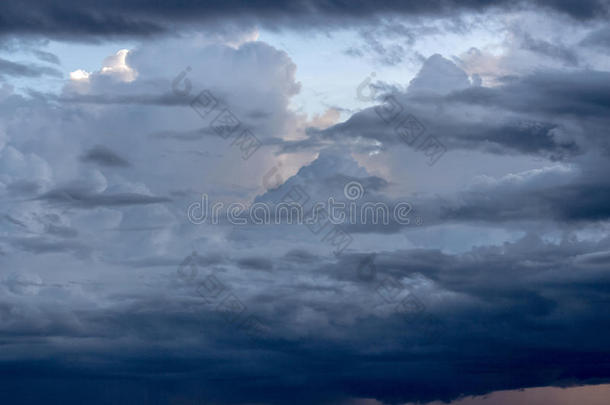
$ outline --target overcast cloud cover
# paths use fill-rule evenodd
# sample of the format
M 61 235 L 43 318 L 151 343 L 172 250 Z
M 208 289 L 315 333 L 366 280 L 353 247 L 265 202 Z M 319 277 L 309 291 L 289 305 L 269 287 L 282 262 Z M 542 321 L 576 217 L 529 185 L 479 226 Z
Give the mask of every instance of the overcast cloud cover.
M 607 0 L 471 1 L 143 1 L 23 1 L 0 4 L 0 404 L 404 404 L 450 401 L 497 391 L 538 387 L 549 396 L 553 387 L 585 386 L 570 399 L 584 405 L 605 403 L 591 386 L 610 383 L 610 138 L 610 8 Z M 256 224 L 246 213 L 258 205 L 274 209 L 287 198 L 304 203 L 305 209 L 330 199 L 362 211 L 367 204 L 385 205 L 393 215 L 385 221 L 289 224 L 284 214 L 273 211 L 267 224 Z M 204 201 L 225 204 L 219 220 L 203 216 Z M 229 204 L 247 208 L 231 221 L 224 215 Z M 220 112 L 233 121 L 215 119 Z

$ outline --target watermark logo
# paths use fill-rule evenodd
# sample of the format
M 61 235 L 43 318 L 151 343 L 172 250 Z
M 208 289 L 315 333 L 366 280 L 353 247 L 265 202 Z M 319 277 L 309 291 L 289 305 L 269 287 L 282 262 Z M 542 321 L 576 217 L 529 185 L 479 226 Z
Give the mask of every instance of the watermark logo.
M 410 203 L 402 201 L 390 203 L 383 201 L 374 201 L 358 202 L 365 195 L 365 190 L 361 183 L 352 180 L 344 185 L 344 196 L 347 201 L 340 201 L 331 196 L 325 201 L 312 201 L 301 186 L 293 186 L 279 202 L 257 202 L 249 206 L 236 202 L 228 204 L 221 202 L 210 203 L 208 194 L 202 194 L 201 200 L 191 203 L 187 209 L 187 218 L 192 224 L 199 225 L 205 223 L 215 225 L 221 223 L 228 223 L 234 225 L 304 224 L 311 226 L 322 220 L 327 221 L 335 225 L 387 225 L 391 222 L 406 226 L 411 223 L 410 215 L 412 211 L 412 207 Z M 419 226 L 422 221 L 415 221 Z
M 363 260 L 362 259 L 359 263 L 357 267 L 357 275 L 361 280 L 366 281 L 371 281 L 375 279 L 377 275 L 377 270 L 376 266 L 374 262 L 375 258 L 375 254 L 366 256 Z
M 204 89 L 190 101 L 189 105 L 200 117 L 208 123 L 208 127 L 220 137 L 227 140 L 237 134 L 235 138 L 229 145 L 239 149 L 243 160 L 247 160 L 262 146 L 262 142 L 254 135 L 250 129 L 244 128 L 241 122 L 228 106 L 223 106 L 209 89 Z M 179 97 L 184 98 L 189 96 L 193 87 L 192 82 L 186 77 L 193 69 L 189 66 L 174 78 L 171 85 L 173 93 Z
M 371 102 L 375 100 L 377 89 L 372 83 L 372 79 L 376 76 L 376 72 L 372 72 L 371 75 L 364 79 L 356 89 L 356 98 L 361 101 L 366 102 Z
M 361 198 L 364 194 L 364 187 L 359 182 L 353 181 L 349 181 L 351 182 L 346 183 L 344 187 L 344 196 L 350 200 L 357 200 Z
M 421 152 L 428 158 L 427 162 L 429 166 L 433 165 L 443 156 L 447 149 L 435 136 L 431 135 L 424 137 L 426 130 L 425 126 L 413 115 L 405 112 L 405 106 L 392 94 L 383 96 L 382 104 L 375 106 L 374 110 L 378 117 L 387 125 L 391 126 L 398 137 L 410 147 L 412 147 Z M 356 91 L 356 98 L 361 101 L 370 102 L 376 100 L 377 87 L 372 84 L 372 78 L 376 76 L 374 72 L 359 84 Z
M 269 333 L 269 328 L 255 315 L 249 314 L 246 306 L 231 289 L 214 274 L 209 274 L 202 278 L 198 278 L 201 258 L 194 250 L 191 255 L 187 256 L 179 265 L 177 269 L 178 278 L 185 283 L 194 284 L 196 293 L 202 298 L 204 304 L 212 308 L 226 323 L 236 327 L 239 330 L 243 332 L 251 339 L 257 340 L 267 338 Z
M 387 276 L 376 282 L 375 290 L 384 303 L 394 305 L 394 312 L 402 317 L 405 321 L 409 323 L 411 330 L 416 331 L 432 343 L 438 341 L 446 332 L 446 327 L 443 321 L 429 311 L 421 298 L 414 292 L 412 288 L 405 287 L 399 279 L 393 276 Z M 378 273 L 375 263 L 376 255 L 372 253 L 360 260 L 356 268 L 358 278 L 363 281 L 368 282 L 372 282 L 377 279 Z

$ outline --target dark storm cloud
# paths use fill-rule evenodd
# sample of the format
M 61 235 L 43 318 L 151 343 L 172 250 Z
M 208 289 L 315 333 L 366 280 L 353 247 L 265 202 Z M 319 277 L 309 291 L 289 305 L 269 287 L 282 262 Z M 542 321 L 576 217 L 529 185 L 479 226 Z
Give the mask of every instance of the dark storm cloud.
M 575 72 L 545 71 L 521 78 L 514 78 L 508 77 L 504 79 L 506 84 L 497 88 L 475 87 L 456 92 L 446 97 L 450 100 L 483 105 L 492 105 L 520 112 L 531 112 L 589 118 L 597 116 L 605 119 L 610 111 L 610 72 L 589 70 L 584 70 Z
M 163 257 L 156 256 L 152 257 L 137 258 L 118 262 L 109 261 L 114 264 L 122 264 L 136 268 L 159 267 L 166 267 L 175 270 L 186 264 L 184 258 L 161 256 Z M 190 257 L 189 255 L 189 263 L 191 260 L 200 269 L 204 269 L 212 266 L 231 263 L 229 259 L 218 253 L 201 254 L 193 251 Z M 151 230 L 162 229 L 160 228 L 148 228 L 144 229 L 134 229 L 137 230 Z M 117 229 L 117 230 L 123 232 L 129 229 Z M 187 273 L 190 271 L 187 266 Z
M 64 226 L 53 224 L 46 224 L 45 231 L 50 235 L 65 238 L 74 238 L 78 235 L 78 231 L 72 227 Z
M 295 262 L 300 263 L 298 262 L 308 263 L 317 261 L 317 256 L 312 254 L 306 250 L 300 249 L 295 249 L 286 253 L 285 257 L 286 261 L 294 263 Z
M 570 0 L 542 0 L 537 4 L 562 12 L 571 16 L 574 18 L 584 20 L 600 16 L 607 15 L 608 11 L 608 2 L 605 0 L 587 0 L 575 2 Z
M 38 77 L 47 75 L 48 76 L 61 77 L 62 73 L 56 69 L 44 66 L 30 65 L 15 62 L 0 58 L 0 76 L 25 77 Z
M 95 179 L 90 187 L 58 186 L 63 171 L 72 174 L 73 159 L 51 171 L 53 182 L 8 181 L 9 192 L 39 195 L 30 206 L 12 205 L 0 222 L 21 232 L 38 219 L 45 234 L 26 237 L 0 237 L 0 267 L 18 271 L 17 279 L 0 276 L 0 345 L 6 349 L 0 360 L 0 396 L 10 404 L 57 403 L 67 404 L 150 403 L 174 405 L 194 403 L 341 404 L 355 398 L 373 398 L 388 403 L 446 400 L 503 389 L 610 381 L 610 321 L 607 316 L 610 305 L 610 237 L 580 239 L 569 230 L 610 219 L 610 182 L 606 181 L 608 164 L 588 159 L 606 139 L 610 108 L 607 73 L 583 71 L 570 73 L 542 72 L 520 78 L 505 78 L 501 86 L 456 88 L 447 93 L 395 94 L 402 104 L 450 148 L 562 160 L 561 164 L 495 178 L 448 196 L 407 199 L 430 225 L 448 224 L 447 240 L 472 238 L 475 231 L 453 233 L 452 224 L 512 226 L 524 232 L 519 220 L 549 224 L 563 237 L 552 242 L 532 232 L 517 241 L 495 242 L 460 253 L 427 248 L 393 250 L 404 243 L 381 233 L 410 232 L 401 224 L 349 227 L 360 240 L 339 256 L 323 255 L 307 238 L 318 238 L 304 227 L 196 227 L 186 221 L 184 207 L 171 206 L 169 198 L 132 192 L 98 191 L 100 180 L 112 190 L 119 178 Z M 370 2 L 229 3 L 83 0 L 27 8 L 28 3 L 0 4 L 0 32 L 56 35 L 73 38 L 83 35 L 147 35 L 165 31 L 170 24 L 217 17 L 238 18 L 246 14 L 279 24 L 301 15 L 303 25 L 343 18 L 363 19 L 385 14 L 435 15 L 493 7 L 482 1 Z M 333 143 L 343 153 L 325 151 L 284 183 L 288 187 L 299 184 L 320 201 L 343 193 L 346 181 L 359 181 L 365 190 L 362 200 L 397 204 L 396 195 L 385 195 L 393 184 L 369 173 L 351 157 L 350 141 L 380 141 L 391 148 L 404 144 L 392 125 L 385 124 L 371 107 L 326 130 L 309 129 L 306 141 L 266 140 L 284 152 L 314 149 Z M 210 304 L 200 293 L 213 273 L 269 330 L 265 336 L 252 338 L 217 302 Z M 83 95 L 65 93 L 54 101 L 97 104 L 186 105 L 171 94 Z M 579 2 L 543 0 L 536 3 L 583 20 L 606 14 L 606 9 L 594 0 Z M 126 149 L 97 146 L 84 151 L 82 161 L 106 167 L 127 167 L 131 163 L 121 155 Z M 199 269 L 196 279 L 184 283 L 178 270 L 185 262 L 180 255 L 194 239 L 206 249 L 191 260 Z M 165 142 L 199 140 L 211 134 L 208 130 L 191 130 L 201 124 L 151 135 Z M 136 169 L 119 172 L 129 177 L 119 191 L 139 183 L 162 195 L 170 195 L 158 176 L 135 178 Z M 136 216 L 115 210 L 65 211 L 43 216 L 29 209 L 135 207 Z M 196 187 L 178 175 L 176 160 L 167 162 L 171 190 Z M 568 62 L 562 50 L 540 40 L 529 47 Z M 414 314 L 398 304 L 412 293 L 422 302 L 423 313 Z M 47 280 L 75 276 L 95 281 L 54 286 Z M 214 184 L 215 176 L 197 165 L 197 184 Z M 58 145 L 79 144 L 85 126 L 76 128 L 78 138 L 59 138 Z M 250 105 L 243 116 L 261 120 L 267 113 Z M 434 75 L 422 78 L 414 88 L 424 89 L 429 82 L 445 84 Z M 264 194 L 272 201 L 286 192 L 279 187 Z M 387 280 L 397 288 L 395 299 L 388 301 Z M 89 261 L 63 261 L 66 252 Z M 437 336 L 430 337 L 430 316 L 436 321 Z M 366 259 L 373 269 L 363 276 L 360 268 Z M 458 72 L 456 82 L 469 82 L 465 72 Z M 386 48 L 377 48 L 378 56 L 392 56 Z M 45 126 L 34 120 L 35 136 Z M 369 253 L 366 237 L 378 247 Z M 75 169 L 98 171 L 79 163 Z M 147 132 L 164 128 L 153 123 Z M 127 114 L 130 123 L 141 114 Z M 171 222 L 164 212 L 177 213 Z
M 607 51 L 610 50 L 610 27 L 605 27 L 600 29 L 599 29 L 588 34 L 586 38 L 581 41 L 581 45 L 597 47 L 603 49 Z
M 349 56 L 359 58 L 368 56 L 381 63 L 388 65 L 397 65 L 401 63 L 406 59 L 413 61 L 421 62 L 421 55 L 412 50 L 414 44 L 417 38 L 432 34 L 439 33 L 440 29 L 430 26 L 414 26 L 397 21 L 393 19 L 382 20 L 371 26 L 359 30 L 359 34 L 363 41 L 363 45 L 357 47 L 351 46 L 342 52 Z M 452 24 L 460 18 L 457 18 L 444 26 L 450 31 L 455 31 L 455 28 Z
M 581 150 L 574 140 L 561 140 L 556 137 L 554 131 L 559 125 L 551 122 L 535 122 L 512 118 L 499 118 L 482 121 L 455 114 L 439 114 L 437 108 L 433 103 L 421 104 L 419 109 L 410 99 L 401 99 L 403 105 L 409 105 L 411 114 L 426 126 L 426 134 L 421 135 L 422 139 L 433 133 L 448 149 L 477 149 L 492 153 L 505 154 L 523 154 L 540 155 L 557 159 L 578 154 Z M 324 139 L 340 142 L 344 140 L 356 141 L 361 138 L 378 141 L 388 145 L 410 145 L 401 136 L 397 128 L 400 122 L 390 125 L 380 119 L 373 107 L 352 116 L 346 121 L 324 130 L 310 129 L 308 139 L 283 145 L 283 152 L 289 152 L 316 146 Z M 451 105 L 445 104 L 445 108 Z
M 112 94 L 81 94 L 67 93 L 63 95 L 58 95 L 50 93 L 43 93 L 29 88 L 28 92 L 31 97 L 46 101 L 53 101 L 65 103 L 86 104 L 115 105 L 140 105 L 163 106 L 189 106 L 192 100 L 184 97 L 178 96 L 170 92 L 155 94 L 126 94 L 122 95 Z
M 0 32 L 6 34 L 36 34 L 58 36 L 73 40 L 82 40 L 84 36 L 150 35 L 170 30 L 170 27 L 178 23 L 215 22 L 219 19 L 258 21 L 271 26 L 305 27 L 315 25 L 356 22 L 386 15 L 423 16 L 454 16 L 460 13 L 475 13 L 493 9 L 514 9 L 538 7 L 559 12 L 580 20 L 587 20 L 606 17 L 608 10 L 607 2 L 601 0 L 589 0 L 577 2 L 566 0 L 540 0 L 536 2 L 510 1 L 490 2 L 483 0 L 408 2 L 394 0 L 343 2 L 330 2 L 319 0 L 308 0 L 296 2 L 270 1 L 223 1 L 184 0 L 178 3 L 161 1 L 113 0 L 102 3 L 92 0 L 49 2 L 41 0 L 27 0 L 19 2 L 3 2 L 0 6 Z
M 594 222 L 610 220 L 610 208 L 608 204 L 610 197 L 610 185 L 604 183 L 590 184 L 585 184 L 582 178 L 583 183 L 578 182 L 574 184 L 558 186 L 543 186 L 534 190 L 529 189 L 505 190 L 501 187 L 462 194 L 460 201 L 439 203 L 441 212 L 440 217 L 441 221 L 454 220 L 467 222 L 472 221 L 483 221 L 497 223 L 514 221 L 537 220 L 568 222 Z
M 27 229 L 27 224 L 26 226 L 23 222 L 16 219 L 7 214 L 6 213 L 3 217 L 3 219 L 11 223 L 19 226 L 25 229 Z
M 273 262 L 268 258 L 263 257 L 259 257 L 253 256 L 255 257 L 249 257 L 243 258 L 238 260 L 237 263 L 240 267 L 257 270 L 269 270 L 273 269 Z
M 551 203 L 553 207 L 553 211 L 558 218 L 569 221 L 606 221 L 610 219 L 610 208 L 608 204 L 610 200 L 610 185 L 601 183 L 595 184 L 589 184 L 583 183 L 558 188 L 548 193 L 543 194 L 543 198 Z
M 504 78 L 505 84 L 496 88 L 474 87 L 452 93 L 444 98 L 449 102 L 486 108 L 493 108 L 522 115 L 562 126 L 564 124 L 571 126 L 572 130 L 565 131 L 567 136 L 555 136 L 554 131 L 546 134 L 538 130 L 538 135 L 531 138 L 531 142 L 524 137 L 519 136 L 511 138 L 510 142 L 520 149 L 527 148 L 526 144 L 544 146 L 540 151 L 547 151 L 558 157 L 574 154 L 582 148 L 600 148 L 607 153 L 610 149 L 610 143 L 605 135 L 610 115 L 610 73 L 602 71 L 582 70 L 574 72 L 542 71 L 520 78 Z M 573 128 L 579 128 L 584 135 L 579 135 Z
M 309 138 L 294 144 L 287 144 L 283 146 L 288 151 L 314 146 L 323 140 L 339 142 L 346 141 L 357 143 L 358 139 L 374 140 L 389 145 L 409 145 L 400 133 L 401 124 L 409 114 L 418 121 L 427 134 L 433 134 L 449 149 L 476 149 L 497 154 L 520 154 L 537 155 L 556 160 L 568 159 L 583 153 L 593 145 L 597 148 L 601 146 L 604 151 L 610 151 L 610 143 L 605 135 L 605 129 L 610 122 L 610 72 L 586 70 L 568 72 L 552 71 L 540 71 L 521 77 L 503 77 L 501 86 L 491 87 L 460 84 L 466 77 L 457 79 L 457 88 L 440 95 L 433 86 L 439 75 L 451 85 L 452 81 L 433 62 L 431 72 L 422 70 L 405 93 L 392 93 L 378 96 L 379 105 L 354 114 L 347 121 L 323 130 L 312 128 L 308 130 Z M 400 113 L 399 117 L 390 122 L 383 117 L 384 111 L 386 115 Z M 417 134 L 413 133 L 410 139 L 414 139 Z
M 607 202 L 610 198 L 610 186 L 604 173 L 606 165 L 604 157 L 592 161 L 583 156 L 576 160 L 573 155 L 579 151 L 572 143 L 565 143 L 563 152 L 574 160 L 573 164 L 558 163 L 543 169 L 519 172 L 496 179 L 489 177 L 458 192 L 444 196 L 416 195 L 390 198 L 383 193 L 389 184 L 386 180 L 373 176 L 347 176 L 341 173 L 330 174 L 326 166 L 326 159 L 342 160 L 344 155 L 325 150 L 318 159 L 301 169 L 298 174 L 277 188 L 260 197 L 256 201 L 280 201 L 297 183 L 311 195 L 325 202 L 328 196 L 339 196 L 346 182 L 354 180 L 361 184 L 366 192 L 356 203 L 356 212 L 362 212 L 364 204 L 381 203 L 387 208 L 388 219 L 381 215 L 375 220 L 344 221 L 343 228 L 352 235 L 369 233 L 384 234 L 395 233 L 423 226 L 427 227 L 450 223 L 499 225 L 519 228 L 524 222 L 576 226 L 593 224 L 610 220 L 610 213 Z M 528 154 L 539 153 L 546 148 L 560 150 L 545 137 L 550 128 L 538 123 L 530 128 L 529 123 L 518 128 L 504 127 L 495 135 L 498 143 L 502 140 L 513 149 Z M 399 203 L 410 210 L 398 218 L 395 210 Z M 462 130 L 465 136 L 472 136 L 472 131 Z M 507 153 L 502 148 L 494 153 Z M 301 179 L 310 179 L 303 184 Z
M 451 400 L 463 395 L 483 394 L 495 390 L 610 380 L 609 358 L 605 349 L 610 330 L 607 316 L 610 279 L 602 264 L 607 263 L 610 241 L 586 242 L 567 237 L 554 245 L 531 233 L 520 240 L 495 247 L 481 247 L 465 253 L 451 255 L 436 250 L 380 251 L 372 257 L 376 271 L 372 279 L 362 280 L 356 270 L 365 254 L 346 254 L 329 261 L 301 250 L 285 256 L 301 279 L 274 277 L 274 284 L 243 303 L 270 327 L 268 335 L 252 340 L 239 328 L 197 295 L 197 283 L 180 286 L 170 280 L 161 299 L 149 299 L 135 291 L 108 309 L 78 310 L 66 316 L 46 308 L 41 314 L 3 310 L 5 297 L 0 300 L 0 312 L 12 326 L 10 335 L 4 335 L 6 345 L 27 339 L 39 342 L 35 355 L 23 353 L 19 364 L 7 359 L 0 362 L 3 395 L 31 400 L 44 397 L 48 401 L 65 394 L 56 387 L 76 383 L 85 375 L 90 383 L 79 397 L 103 404 L 119 397 L 153 398 L 162 404 L 171 403 L 179 395 L 186 401 L 203 400 L 216 403 L 255 403 L 282 404 L 341 403 L 357 396 L 388 402 Z M 400 311 L 397 302 L 414 293 L 423 304 L 424 315 L 434 316 L 440 323 L 442 333 L 433 341 L 428 334 L 424 318 Z M 388 278 L 400 280 L 395 303 L 388 303 L 379 286 Z M 304 307 L 312 314 L 327 316 L 328 322 L 308 326 L 307 332 L 299 333 Z M 353 322 L 340 321 L 342 315 L 389 305 L 392 311 L 381 315 L 353 313 Z M 69 349 L 57 348 L 54 341 L 73 342 Z M 125 386 L 109 393 L 108 380 Z M 99 344 L 84 344 L 84 337 Z M 119 372 L 123 383 L 113 380 Z M 327 333 L 342 339 L 326 339 Z M 154 341 L 154 347 L 138 343 Z M 70 361 L 62 361 L 64 350 Z M 53 388 L 45 382 L 53 377 Z M 309 287 L 302 283 L 306 274 Z
M 390 66 L 400 64 L 403 60 L 406 50 L 401 45 L 395 44 L 388 46 L 383 45 L 373 32 L 369 31 L 364 31 L 360 34 L 366 44 L 366 48 L 376 55 L 379 60 L 384 64 Z M 347 52 L 346 53 L 351 56 L 360 56 L 355 52 L 351 52 L 351 54 Z
M 207 137 L 217 136 L 216 132 L 214 132 L 213 128 L 207 127 L 195 130 L 183 131 L 168 131 L 156 132 L 149 135 L 149 137 L 156 139 L 169 139 L 179 141 L 199 141 Z
M 599 252 L 584 254 L 579 256 L 575 258 L 575 262 L 584 266 L 605 267 L 610 264 L 610 251 L 603 251 Z
M 81 157 L 81 161 L 95 163 L 102 166 L 111 167 L 128 167 L 130 166 L 129 162 L 115 152 L 101 145 L 97 145 L 90 149 Z
M 23 180 L 19 180 L 10 183 L 7 188 L 8 190 L 17 194 L 25 194 L 23 195 L 33 194 L 37 193 L 40 189 L 41 185 L 33 181 Z
M 69 206 L 77 208 L 86 208 L 105 207 L 120 206 L 141 205 L 162 203 L 171 201 L 169 198 L 152 196 L 136 193 L 93 193 L 83 189 L 75 188 L 59 188 L 50 191 L 37 198 L 40 200 L 46 201 L 50 203 Z
M 11 245 L 23 251 L 35 254 L 54 253 L 73 253 L 78 256 L 82 257 L 87 254 L 90 250 L 85 244 L 75 241 L 57 240 L 46 237 L 29 237 L 15 238 L 10 240 Z
M 580 150 L 574 141 L 558 141 L 553 132 L 559 125 L 543 122 L 533 122 L 521 121 L 503 123 L 499 125 L 479 125 L 467 126 L 457 131 L 455 142 L 456 146 L 462 143 L 464 148 L 471 146 L 473 142 L 483 144 L 491 142 L 497 145 L 496 149 L 489 144 L 485 150 L 492 152 L 497 151 L 504 152 L 515 151 L 526 154 L 535 154 L 546 155 L 555 159 L 560 159 L 565 156 L 576 155 Z M 457 138 L 462 135 L 462 139 Z
M 541 39 L 537 39 L 526 33 L 523 33 L 521 46 L 524 49 L 546 56 L 563 61 L 567 65 L 575 66 L 579 64 L 577 53 L 571 48 L 561 44 L 555 44 Z

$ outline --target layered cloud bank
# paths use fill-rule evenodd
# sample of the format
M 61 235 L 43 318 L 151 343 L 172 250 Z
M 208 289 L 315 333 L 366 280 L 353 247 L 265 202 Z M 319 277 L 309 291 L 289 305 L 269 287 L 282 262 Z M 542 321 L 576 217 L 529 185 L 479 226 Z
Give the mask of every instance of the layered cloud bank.
M 130 0 L 124 1 L 117 0 L 101 3 L 92 0 L 64 1 L 60 3 L 51 3 L 41 0 L 26 0 L 18 3 L 6 2 L 0 7 L 3 22 L 0 32 L 4 33 L 52 35 L 62 37 L 75 35 L 94 36 L 147 36 L 175 30 L 175 24 L 214 24 L 220 19 L 228 20 L 233 24 L 245 23 L 259 23 L 281 28 L 298 26 L 302 28 L 316 26 L 369 23 L 375 17 L 397 16 L 406 17 L 454 17 L 459 14 L 484 12 L 490 10 L 497 12 L 530 9 L 555 12 L 577 20 L 589 20 L 602 19 L 608 17 L 608 3 L 604 0 L 589 0 L 578 2 L 559 0 L 513 1 L 497 1 L 492 3 L 483 0 L 469 1 L 456 0 L 419 2 L 407 2 L 394 0 L 342 2 L 332 2 L 317 0 L 306 0 L 288 3 L 281 1 L 213 1 L 191 0 L 176 2 Z

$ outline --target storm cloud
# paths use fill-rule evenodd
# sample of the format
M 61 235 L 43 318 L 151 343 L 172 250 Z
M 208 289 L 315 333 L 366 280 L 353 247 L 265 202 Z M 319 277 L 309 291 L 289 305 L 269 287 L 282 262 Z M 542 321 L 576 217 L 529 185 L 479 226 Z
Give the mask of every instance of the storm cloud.
M 538 387 L 585 386 L 609 382 L 610 216 L 608 13 L 607 1 L 532 1 L 326 2 L 89 1 L 52 3 L 33 0 L 0 4 L 0 354 L 0 396 L 8 403 L 279 404 L 400 404 L 451 402 L 467 396 Z M 282 203 L 304 210 L 305 221 L 286 222 L 290 214 L 273 211 Z M 332 205 L 345 216 L 313 208 Z

